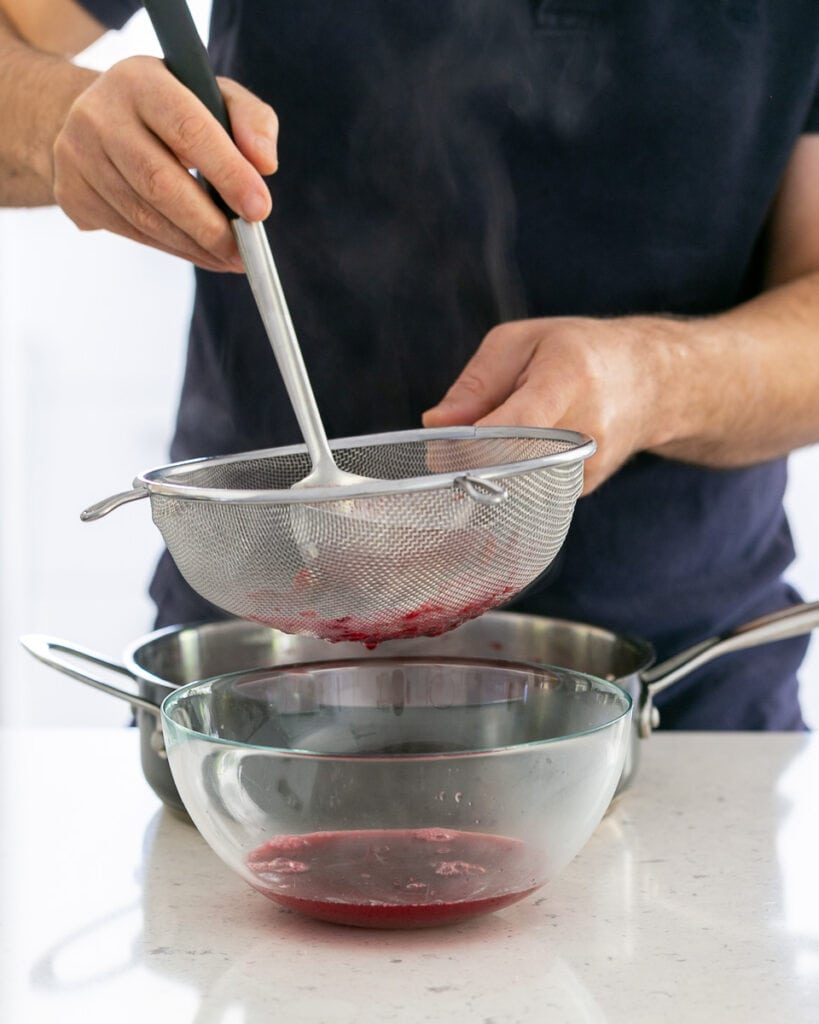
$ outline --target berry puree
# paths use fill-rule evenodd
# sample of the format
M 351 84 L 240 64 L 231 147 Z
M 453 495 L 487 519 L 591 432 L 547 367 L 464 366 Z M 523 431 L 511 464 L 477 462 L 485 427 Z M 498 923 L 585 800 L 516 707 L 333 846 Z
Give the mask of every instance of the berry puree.
M 344 642 L 358 642 L 371 649 L 388 640 L 438 636 L 508 601 L 516 589 L 511 586 L 506 586 L 498 591 L 465 604 L 448 604 L 444 602 L 428 601 L 409 611 L 381 615 L 378 622 L 351 614 L 323 621 L 314 610 L 306 609 L 293 614 L 274 614 L 269 617 L 253 616 L 253 620 L 288 633 L 309 633 L 333 643 Z M 253 597 L 258 600 L 258 592 Z
M 248 855 L 247 865 L 256 877 L 255 889 L 281 906 L 321 920 L 348 925 L 379 928 L 415 928 L 455 923 L 505 907 L 526 897 L 541 884 L 534 869 L 536 860 L 531 850 L 520 840 L 493 835 L 434 828 L 407 830 L 359 830 L 273 837 Z

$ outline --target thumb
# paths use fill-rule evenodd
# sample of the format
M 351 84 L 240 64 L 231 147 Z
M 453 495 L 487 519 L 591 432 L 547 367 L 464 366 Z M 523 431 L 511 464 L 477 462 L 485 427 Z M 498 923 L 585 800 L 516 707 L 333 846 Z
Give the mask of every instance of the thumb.
M 424 427 L 436 427 L 473 424 L 507 399 L 514 389 L 521 374 L 526 367 L 537 344 L 537 337 L 527 330 L 527 322 L 519 321 L 498 326 L 488 333 L 475 354 L 439 403 L 424 413 L 422 419 Z
M 278 167 L 278 118 L 273 108 L 247 89 L 231 79 L 219 77 L 218 82 L 227 107 L 233 137 L 237 147 L 262 175 L 274 174 Z

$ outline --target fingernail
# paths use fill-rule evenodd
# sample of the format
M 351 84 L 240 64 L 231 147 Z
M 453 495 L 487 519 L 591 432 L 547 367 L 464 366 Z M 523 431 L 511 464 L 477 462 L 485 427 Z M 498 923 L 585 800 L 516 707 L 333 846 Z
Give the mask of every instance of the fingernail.
M 258 193 L 254 192 L 246 196 L 242 204 L 244 217 L 250 221 L 256 221 L 263 220 L 268 214 L 269 203 L 267 199 Z

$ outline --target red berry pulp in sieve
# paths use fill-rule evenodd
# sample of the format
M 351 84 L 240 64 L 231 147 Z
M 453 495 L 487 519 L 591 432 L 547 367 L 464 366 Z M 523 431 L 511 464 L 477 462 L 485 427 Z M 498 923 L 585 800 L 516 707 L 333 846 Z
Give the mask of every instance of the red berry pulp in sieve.
M 514 591 L 514 587 L 506 586 L 497 592 L 465 604 L 449 604 L 442 602 L 428 601 L 409 611 L 382 615 L 378 624 L 352 614 L 322 621 L 313 609 L 305 609 L 292 613 L 273 614 L 268 618 L 254 615 L 252 620 L 288 633 L 309 633 L 333 643 L 344 642 L 358 642 L 371 649 L 388 640 L 438 636 L 494 608 L 508 600 Z M 252 596 L 257 602 L 261 594 L 257 592 Z

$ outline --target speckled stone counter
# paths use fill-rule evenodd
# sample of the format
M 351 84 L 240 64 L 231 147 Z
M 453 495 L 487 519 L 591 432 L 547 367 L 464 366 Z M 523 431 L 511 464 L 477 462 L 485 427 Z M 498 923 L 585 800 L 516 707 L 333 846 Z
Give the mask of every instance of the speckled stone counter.
M 164 812 L 140 776 L 136 735 L 130 731 L 7 731 L 0 733 L 2 878 L 0 1019 L 6 1024 L 129 1022 L 172 1024 L 373 1024 L 572 1022 L 743 1022 L 819 1022 L 819 739 L 790 735 L 659 734 L 644 743 L 640 775 L 572 865 L 553 884 L 517 906 L 461 927 L 412 933 L 360 931 L 310 922 L 278 909 L 245 886 L 218 861 L 192 827 Z

